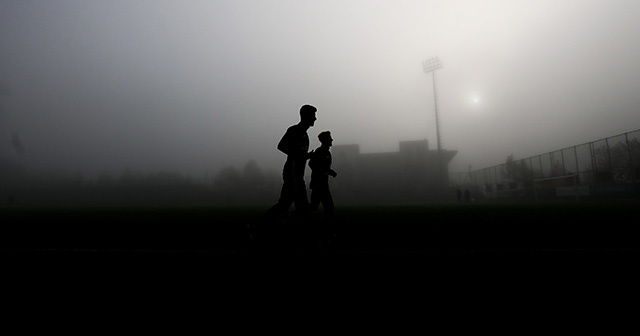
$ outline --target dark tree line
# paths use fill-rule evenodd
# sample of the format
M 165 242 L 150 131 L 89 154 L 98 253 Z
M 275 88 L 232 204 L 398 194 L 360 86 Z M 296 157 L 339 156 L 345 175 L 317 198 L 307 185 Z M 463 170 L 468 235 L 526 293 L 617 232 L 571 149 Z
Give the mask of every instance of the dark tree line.
M 503 178 L 511 183 L 517 183 L 524 184 L 529 181 L 533 179 L 533 173 L 531 169 L 527 166 L 525 160 L 516 160 L 513 154 L 510 154 L 507 158 L 503 167 L 502 174 Z
M 618 142 L 614 145 L 608 146 L 602 146 L 595 148 L 596 164 L 596 172 L 605 173 L 599 175 L 604 177 L 606 173 L 608 178 L 617 181 L 629 181 L 639 177 L 640 173 L 638 167 L 640 167 L 640 142 L 636 137 L 628 142 L 624 141 Z
M 83 206 L 119 205 L 128 206 L 161 206 L 180 205 L 187 206 L 246 205 L 269 204 L 276 197 L 281 181 L 275 172 L 263 170 L 255 161 L 251 160 L 240 169 L 230 166 L 223 168 L 211 179 L 195 179 L 188 175 L 165 171 L 145 173 L 127 169 L 118 175 L 105 172 L 93 178 L 87 178 L 81 173 L 46 171 L 33 172 L 11 161 L 0 160 L 0 206 Z
M 213 187 L 219 201 L 228 205 L 257 204 L 266 204 L 273 202 L 273 198 L 277 197 L 278 189 L 281 183 L 278 174 L 272 171 L 262 169 L 254 160 L 249 160 L 241 170 L 232 166 L 228 166 L 220 170 L 213 180 Z

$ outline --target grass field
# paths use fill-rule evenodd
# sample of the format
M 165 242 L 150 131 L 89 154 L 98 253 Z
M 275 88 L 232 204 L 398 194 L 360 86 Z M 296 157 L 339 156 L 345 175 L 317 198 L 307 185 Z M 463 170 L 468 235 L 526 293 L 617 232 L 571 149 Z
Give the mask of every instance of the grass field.
M 322 214 L 317 212 L 310 221 L 273 225 L 263 230 L 269 233 L 254 241 L 250 240 L 246 224 L 256 220 L 265 209 L 261 207 L 211 208 L 182 208 L 178 207 L 148 208 L 7 208 L 0 210 L 1 249 L 5 254 L 22 253 L 172 254 L 225 255 L 253 255 L 276 251 L 294 254 L 353 255 L 369 254 L 404 255 L 543 255 L 551 253 L 596 254 L 634 254 L 640 250 L 640 207 L 636 201 L 546 204 L 536 203 L 443 204 L 404 206 L 362 206 L 337 208 L 335 221 L 337 236 L 330 244 L 319 236 L 318 229 L 323 227 Z

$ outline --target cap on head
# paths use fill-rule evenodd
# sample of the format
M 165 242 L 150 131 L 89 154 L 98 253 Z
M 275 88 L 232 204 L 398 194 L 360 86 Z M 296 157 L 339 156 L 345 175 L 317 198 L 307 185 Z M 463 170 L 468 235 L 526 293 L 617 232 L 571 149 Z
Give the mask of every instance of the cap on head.
M 332 140 L 331 136 L 331 132 L 329 131 L 323 131 L 318 135 L 318 139 L 319 139 L 321 143 L 324 143 L 326 141 Z
M 317 110 L 316 107 L 315 107 L 311 105 L 303 105 L 300 110 L 300 117 L 302 118 L 306 118 L 315 114 Z

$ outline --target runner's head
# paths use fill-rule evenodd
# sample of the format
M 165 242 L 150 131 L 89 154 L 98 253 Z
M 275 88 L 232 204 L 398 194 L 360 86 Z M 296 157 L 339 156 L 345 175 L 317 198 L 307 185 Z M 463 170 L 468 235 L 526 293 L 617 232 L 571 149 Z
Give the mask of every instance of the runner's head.
M 305 124 L 310 127 L 314 125 L 315 121 L 317 120 L 316 116 L 316 112 L 317 110 L 314 106 L 308 105 L 303 105 L 300 110 L 300 114 L 301 122 Z

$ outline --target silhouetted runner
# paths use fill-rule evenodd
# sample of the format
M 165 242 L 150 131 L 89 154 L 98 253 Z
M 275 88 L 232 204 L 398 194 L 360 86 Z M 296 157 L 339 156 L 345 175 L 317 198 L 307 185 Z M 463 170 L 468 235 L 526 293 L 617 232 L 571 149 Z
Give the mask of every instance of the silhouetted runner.
M 316 211 L 321 202 L 326 219 L 331 219 L 333 215 L 334 205 L 331 193 L 329 188 L 328 177 L 331 176 L 335 178 L 338 174 L 331 168 L 332 158 L 330 150 L 333 140 L 329 131 L 324 131 L 318 135 L 321 145 L 312 153 L 309 161 L 309 165 L 312 171 L 310 186 L 312 190 L 310 207 L 312 211 Z
M 310 155 L 309 165 L 312 171 L 311 175 L 310 188 L 312 189 L 310 211 L 316 211 L 321 203 L 324 211 L 324 224 L 317 227 L 320 240 L 317 242 L 321 245 L 331 245 L 335 243 L 336 235 L 336 228 L 333 219 L 334 205 L 328 182 L 329 176 L 336 177 L 337 173 L 331 168 L 332 162 L 332 156 L 330 150 L 333 140 L 329 131 L 324 131 L 318 135 L 321 145 Z
M 278 144 L 277 149 L 287 155 L 282 174 L 283 178 L 283 184 L 278 202 L 267 211 L 264 215 L 264 219 L 272 219 L 283 214 L 288 212 L 292 203 L 295 203 L 295 210 L 294 214 L 301 217 L 309 214 L 309 206 L 304 178 L 306 164 L 310 154 L 308 151 L 309 147 L 309 138 L 307 132 L 308 129 L 313 126 L 316 120 L 316 107 L 309 105 L 303 105 L 300 110 L 300 121 L 297 125 L 290 126 Z

